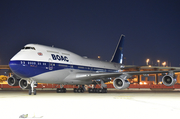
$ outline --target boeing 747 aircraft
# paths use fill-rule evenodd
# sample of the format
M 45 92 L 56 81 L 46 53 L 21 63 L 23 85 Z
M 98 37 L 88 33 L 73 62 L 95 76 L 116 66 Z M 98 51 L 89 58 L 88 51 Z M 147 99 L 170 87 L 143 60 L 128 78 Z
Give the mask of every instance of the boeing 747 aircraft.
M 79 88 L 74 88 L 74 92 L 84 92 L 84 85 L 88 85 L 90 88 L 87 90 L 91 93 L 93 92 L 106 93 L 107 90 L 105 82 L 110 82 L 113 78 L 113 86 L 119 90 L 124 89 L 129 87 L 130 83 L 127 79 L 135 75 L 145 74 L 160 73 L 164 74 L 162 80 L 163 84 L 167 86 L 171 86 L 175 84 L 176 80 L 173 72 L 178 72 L 177 70 L 165 71 L 143 71 L 125 72 L 121 72 L 123 68 L 122 59 L 123 61 L 123 48 L 125 36 L 121 35 L 113 56 L 110 62 L 101 61 L 99 60 L 89 59 L 85 57 L 82 57 L 76 54 L 66 50 L 58 48 L 52 47 L 36 44 L 27 44 L 10 60 L 9 65 L 14 74 L 14 75 L 7 80 L 8 84 L 12 86 L 19 86 L 23 89 L 29 89 L 29 95 L 33 94 L 36 95 L 36 89 L 33 87 L 36 87 L 37 83 L 42 83 L 59 84 L 61 88 L 57 88 L 57 93 L 63 92 L 67 92 L 63 85 L 78 85 Z M 100 85 L 102 88 L 98 89 L 91 87 L 91 84 L 96 85 Z

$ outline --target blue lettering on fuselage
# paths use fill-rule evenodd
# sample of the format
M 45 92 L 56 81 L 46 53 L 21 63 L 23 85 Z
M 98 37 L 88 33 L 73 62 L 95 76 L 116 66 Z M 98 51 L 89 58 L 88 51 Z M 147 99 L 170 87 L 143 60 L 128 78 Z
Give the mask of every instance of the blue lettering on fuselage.
M 69 57 L 65 56 L 60 55 L 62 56 L 59 55 L 51 54 L 53 60 L 56 60 L 69 62 L 68 58 Z

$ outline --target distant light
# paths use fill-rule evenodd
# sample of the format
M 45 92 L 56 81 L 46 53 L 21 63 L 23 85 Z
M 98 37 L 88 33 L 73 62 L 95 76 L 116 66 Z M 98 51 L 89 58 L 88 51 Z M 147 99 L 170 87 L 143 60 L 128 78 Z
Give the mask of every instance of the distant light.
M 102 58 L 100 57 L 102 56 L 98 56 L 98 59 Z
M 151 67 L 151 65 L 148 66 Z
M 158 64 L 159 67 L 160 65 L 160 60 L 157 60 Z
M 151 59 L 148 59 L 146 60 L 147 66 L 148 64 L 150 60 Z
M 144 85 L 142 84 L 146 85 L 148 83 L 146 82 L 140 82 L 140 85 Z
M 166 64 L 166 62 L 163 62 L 162 65 L 165 66 Z

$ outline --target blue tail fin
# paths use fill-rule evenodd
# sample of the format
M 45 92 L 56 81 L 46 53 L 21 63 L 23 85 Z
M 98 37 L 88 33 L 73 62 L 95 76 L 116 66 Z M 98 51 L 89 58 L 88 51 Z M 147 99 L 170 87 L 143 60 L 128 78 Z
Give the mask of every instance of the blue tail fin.
M 123 53 L 124 41 L 125 37 L 126 36 L 122 35 L 121 36 L 118 43 L 115 51 L 110 62 L 113 62 L 122 64 L 123 58 Z

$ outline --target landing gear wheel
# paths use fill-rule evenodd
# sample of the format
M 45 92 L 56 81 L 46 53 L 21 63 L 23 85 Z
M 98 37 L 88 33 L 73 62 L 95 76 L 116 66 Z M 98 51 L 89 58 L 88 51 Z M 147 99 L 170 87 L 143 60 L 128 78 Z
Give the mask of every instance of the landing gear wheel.
M 77 91 L 79 93 L 81 93 L 81 88 L 78 88 Z
M 36 95 L 36 89 L 33 87 L 37 87 L 37 82 L 31 79 L 29 82 L 30 82 L 29 93 L 30 96 L 33 92 L 34 95 Z M 27 81 L 26 82 L 27 84 Z
M 98 89 L 98 93 L 102 93 L 103 91 L 103 89 Z
M 94 88 L 95 89 L 89 88 L 88 91 L 90 93 L 107 93 L 107 88 L 102 88 L 104 89 L 98 88 L 100 89 Z
M 91 93 L 92 93 L 92 88 L 88 88 L 88 92 Z
M 59 93 L 66 93 L 66 88 L 57 88 L 56 92 Z
M 107 93 L 107 88 L 103 88 L 102 91 L 102 93 Z
M 33 93 L 34 93 L 35 96 L 36 94 L 36 90 L 35 88 Z
M 84 93 L 84 89 L 82 87 L 81 89 L 81 93 Z
M 66 88 L 62 88 L 62 92 L 65 93 L 66 93 Z
M 94 90 L 95 93 L 98 93 L 99 91 L 98 87 L 97 89 L 96 87 Z
M 61 89 L 59 88 L 57 88 L 56 92 L 59 93 L 61 92 Z
M 89 88 L 88 91 L 90 93 L 97 93 L 95 92 L 99 90 L 95 88 Z
M 33 94 L 32 93 L 31 89 L 29 89 L 29 95 Z
M 77 88 L 74 88 L 74 93 L 77 93 Z
M 92 93 L 95 93 L 95 88 L 92 88 Z

